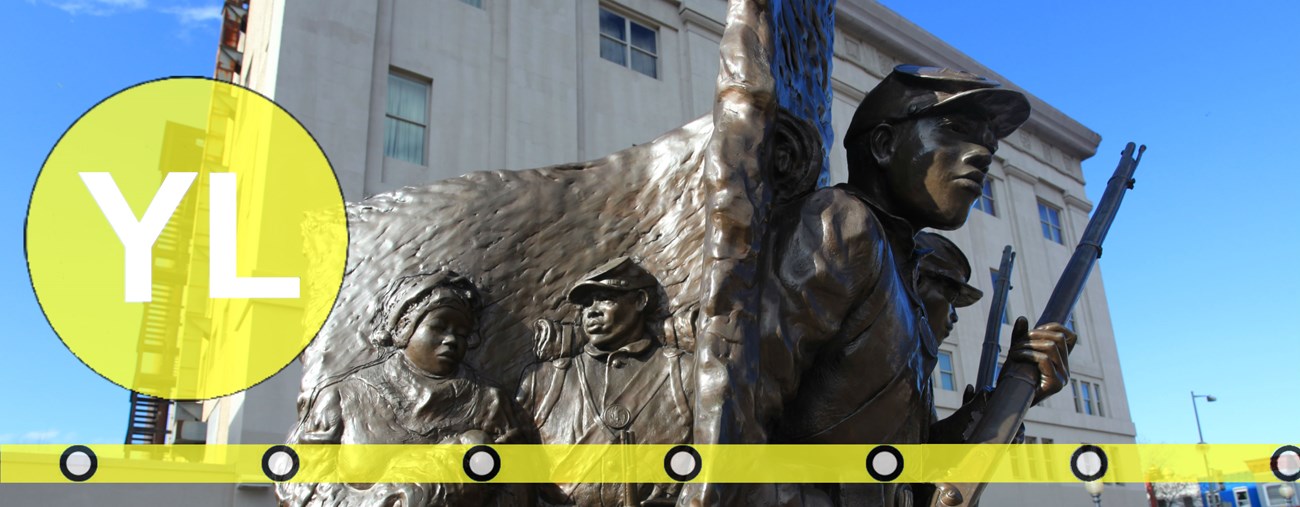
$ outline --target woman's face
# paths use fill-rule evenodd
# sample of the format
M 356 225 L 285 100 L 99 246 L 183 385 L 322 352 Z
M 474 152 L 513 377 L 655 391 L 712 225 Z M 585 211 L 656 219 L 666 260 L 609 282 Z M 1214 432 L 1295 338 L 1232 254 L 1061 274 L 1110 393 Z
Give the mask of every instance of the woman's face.
M 438 307 L 430 310 L 422 318 L 404 351 L 411 363 L 434 376 L 450 376 L 456 372 L 467 351 L 469 338 L 472 332 L 472 324 L 470 318 L 461 311 L 450 307 Z

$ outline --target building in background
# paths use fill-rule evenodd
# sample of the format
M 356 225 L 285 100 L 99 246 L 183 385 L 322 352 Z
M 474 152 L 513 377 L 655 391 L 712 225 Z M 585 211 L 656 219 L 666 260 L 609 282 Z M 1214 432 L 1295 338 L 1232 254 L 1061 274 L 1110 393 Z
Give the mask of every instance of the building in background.
M 718 44 L 725 17 L 725 0 L 409 0 L 347 1 L 227 0 L 216 77 L 245 85 L 275 100 L 305 125 L 328 154 L 347 200 L 485 169 L 524 169 L 600 157 L 648 140 L 710 112 L 719 63 Z M 982 196 L 965 228 L 944 234 L 965 250 L 974 267 L 973 284 L 991 294 L 1003 245 L 1012 245 L 1018 253 L 1007 314 L 1035 316 L 1042 309 L 1087 222 L 1092 205 L 1085 196 L 1081 161 L 1093 155 L 1101 137 L 1030 94 L 1034 114 L 1022 129 L 1001 143 Z M 1095 272 L 1068 323 L 1082 337 L 1071 357 L 1073 385 L 1028 413 L 1026 443 L 1134 443 L 1134 435 L 1101 275 Z M 862 96 L 900 62 L 945 66 L 989 76 L 1014 89 L 1016 85 L 872 0 L 839 0 L 836 12 L 833 115 L 835 131 L 842 134 Z M 187 423 L 179 434 L 193 440 L 193 427 L 206 429 L 205 442 L 222 444 L 281 443 L 294 421 L 300 369 L 296 364 L 246 392 L 215 401 L 171 410 L 172 420 Z M 941 417 L 959 406 L 963 385 L 975 382 L 988 299 L 962 311 L 953 336 L 943 344 L 934 382 Z M 1081 484 L 990 485 L 983 503 L 990 505 L 1092 505 Z M 238 505 L 270 504 L 271 489 L 255 485 L 228 485 L 215 498 Z M 1106 488 L 1105 502 L 1114 506 L 1147 504 L 1142 485 L 1117 483 Z M 1027 458 L 1010 464 L 1029 481 L 1044 476 L 1044 461 Z M 837 142 L 830 155 L 832 183 L 847 179 L 844 150 Z M 1010 325 L 1003 326 L 1003 342 L 1010 338 Z

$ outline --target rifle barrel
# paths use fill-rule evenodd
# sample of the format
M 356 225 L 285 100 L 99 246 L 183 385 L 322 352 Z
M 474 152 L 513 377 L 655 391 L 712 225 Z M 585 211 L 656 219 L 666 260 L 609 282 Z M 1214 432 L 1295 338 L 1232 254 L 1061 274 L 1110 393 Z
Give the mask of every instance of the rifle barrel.
M 998 273 L 998 277 L 991 302 L 990 310 L 977 378 L 976 389 L 982 391 L 991 389 L 996 381 L 997 361 L 1000 354 L 1000 332 L 1004 321 L 1008 294 L 1011 289 L 1010 281 L 1016 255 L 1010 244 L 1004 247 Z
M 1101 245 L 1114 219 L 1125 191 L 1134 185 L 1133 175 L 1146 147 L 1141 147 L 1134 158 L 1135 143 L 1128 143 L 1122 154 L 1122 158 L 1085 230 L 1081 239 L 1050 297 L 1037 325 L 1066 321 L 1083 289 L 1094 263 L 1101 256 Z M 1013 440 L 1026 413 L 1030 407 L 1039 383 L 1039 375 L 1035 365 L 1024 363 L 1012 363 L 1005 366 L 998 387 L 993 391 L 985 408 L 984 415 L 975 426 L 966 443 L 985 443 L 1006 444 Z M 965 506 L 977 503 L 986 483 L 956 485 Z M 940 505 L 937 496 L 931 499 L 931 505 Z

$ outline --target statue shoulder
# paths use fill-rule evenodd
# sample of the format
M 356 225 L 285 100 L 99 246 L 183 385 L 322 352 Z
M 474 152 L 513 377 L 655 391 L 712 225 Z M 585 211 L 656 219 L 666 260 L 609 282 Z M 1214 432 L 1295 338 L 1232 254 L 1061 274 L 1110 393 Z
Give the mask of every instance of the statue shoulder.
M 531 364 L 524 368 L 520 376 L 518 392 L 515 399 L 522 405 L 529 407 L 552 386 L 556 377 L 566 375 L 571 368 L 573 358 L 561 358 L 548 361 L 543 361 Z
M 790 214 L 798 217 L 801 229 L 817 235 L 828 234 L 827 240 L 851 241 L 856 240 L 885 240 L 882 225 L 875 212 L 860 192 L 844 185 L 819 189 L 799 201 L 797 213 Z

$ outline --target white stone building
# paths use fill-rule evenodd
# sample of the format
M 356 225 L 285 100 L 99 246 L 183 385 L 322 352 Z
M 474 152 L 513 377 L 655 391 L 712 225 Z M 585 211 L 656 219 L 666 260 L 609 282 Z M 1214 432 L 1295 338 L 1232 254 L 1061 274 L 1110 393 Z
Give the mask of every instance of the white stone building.
M 227 14 L 236 17 L 223 36 L 218 75 L 253 88 L 277 101 L 308 128 L 329 156 L 348 200 L 483 169 L 522 169 L 595 158 L 648 140 L 710 112 L 719 63 L 718 44 L 725 14 L 724 0 L 252 0 L 245 13 L 240 2 L 228 2 Z M 1033 316 L 1042 309 L 1093 208 L 1085 195 L 1080 161 L 1093 155 L 1101 137 L 1030 94 L 1034 114 L 1021 130 L 1002 142 L 991 170 L 988 189 L 965 227 L 947 234 L 968 254 L 973 266 L 973 284 L 990 294 L 1003 245 L 1011 244 L 1018 253 L 1007 314 Z M 1026 426 L 1030 443 L 1134 443 L 1135 429 L 1131 419 L 1100 271 L 1096 271 L 1075 310 L 1073 324 L 1082 338 L 1070 359 L 1075 385 L 1030 411 Z M 860 98 L 898 63 L 916 63 L 965 69 L 1016 86 L 873 0 L 838 0 L 833 74 L 835 145 L 830 157 L 833 182 L 846 180 L 845 154 L 839 140 Z M 202 405 L 207 443 L 280 443 L 293 423 L 300 370 L 296 365 L 242 394 Z M 953 336 L 944 344 L 935 389 L 941 416 L 959 406 L 961 388 L 975 379 L 989 303 L 988 298 L 962 311 Z M 1081 484 L 990 485 L 982 505 L 1092 505 Z M 270 488 L 254 485 L 206 485 L 211 505 L 271 505 Z M 1110 485 L 1105 492 L 1106 505 L 1145 505 L 1142 484 Z M 98 496 L 103 501 L 132 503 L 151 493 L 147 488 Z M 1030 480 L 1039 476 L 1041 462 L 1030 459 L 1014 464 Z M 1010 326 L 1003 326 L 1003 344 L 1009 339 Z M 188 496 L 187 504 L 206 500 Z

